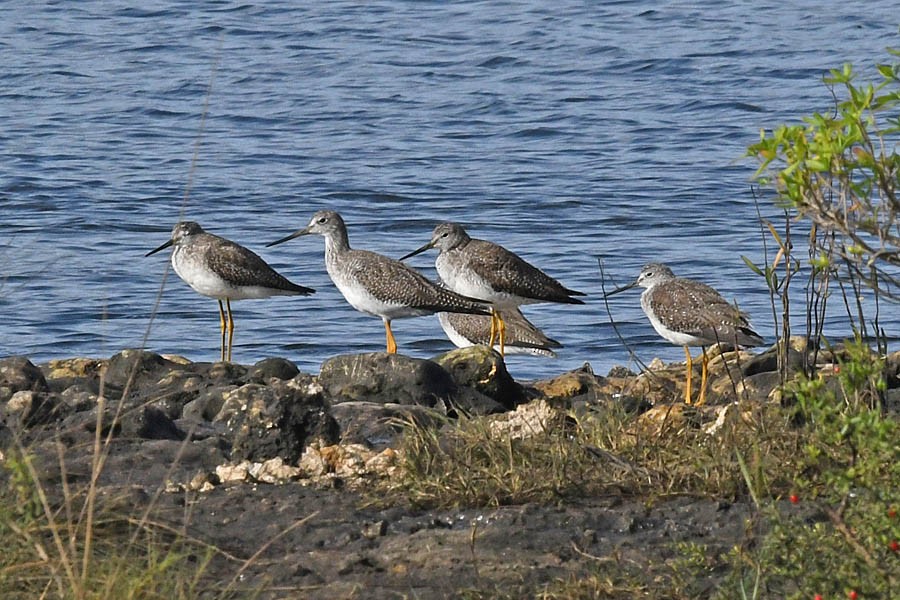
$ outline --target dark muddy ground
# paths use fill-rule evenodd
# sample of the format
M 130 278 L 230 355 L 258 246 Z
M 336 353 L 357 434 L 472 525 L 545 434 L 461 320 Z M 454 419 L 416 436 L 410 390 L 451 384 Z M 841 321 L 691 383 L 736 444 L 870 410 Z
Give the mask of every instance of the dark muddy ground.
M 160 481 L 188 481 L 194 473 L 208 472 L 226 459 L 211 440 L 185 443 L 172 440 L 116 441 L 101 480 L 103 499 L 132 518 L 153 505 L 150 519 L 219 549 L 209 574 L 224 585 L 231 581 L 235 590 L 263 590 L 261 598 L 407 598 L 436 599 L 458 596 L 469 590 L 529 596 L 550 582 L 589 575 L 601 564 L 607 568 L 647 569 L 678 557 L 678 542 L 705 544 L 711 552 L 724 552 L 742 541 L 750 514 L 749 506 L 687 497 L 658 500 L 649 506 L 640 498 L 594 497 L 562 499 L 552 506 L 531 504 L 483 509 L 419 510 L 404 506 L 372 507 L 361 493 L 336 484 L 329 489 L 292 482 L 284 484 L 237 483 L 216 485 L 210 491 L 160 491 Z M 77 483 L 90 473 L 90 454 L 69 451 L 67 465 L 70 483 Z M 47 484 L 58 479 L 58 458 L 48 445 L 42 453 Z M 700 594 L 716 585 L 716 576 L 705 582 L 694 581 L 691 587 Z
M 413 411 L 424 418 L 460 405 L 481 414 L 502 414 L 535 396 L 612 400 L 634 376 L 598 378 L 587 368 L 527 389 L 510 379 L 496 353 L 458 353 L 439 363 L 378 354 L 337 357 L 316 376 L 299 374 L 289 362 L 273 358 L 252 366 L 192 363 L 129 350 L 106 360 L 74 359 L 37 367 L 21 357 L 0 360 L 0 391 L 3 413 L 0 441 L 7 450 L 15 430 L 39 462 L 45 488 L 59 500 L 63 490 L 59 455 L 64 455 L 69 489 L 84 487 L 90 478 L 94 435 L 98 422 L 112 444 L 99 482 L 103 504 L 134 520 L 149 509 L 149 520 L 217 549 L 210 568 L 212 594 L 226 587 L 263 598 L 362 598 L 533 597 L 548 585 L 607 571 L 667 577 L 678 570 L 661 568 L 685 557 L 679 543 L 700 543 L 712 557 L 745 541 L 752 506 L 699 498 L 567 497 L 550 504 L 471 509 L 423 510 L 403 505 L 375 506 L 364 492 L 336 477 L 305 485 L 295 480 L 280 484 L 214 481 L 217 467 L 248 457 L 251 461 L 280 456 L 292 466 L 310 442 L 390 444 L 392 432 L 385 424 L 399 411 Z M 657 376 L 644 382 L 644 396 L 681 398 L 673 381 Z M 726 574 L 708 571 L 709 580 L 691 580 L 691 596 L 704 597 Z M 748 382 L 768 377 L 765 356 L 743 367 Z M 124 398 L 122 406 L 98 401 L 103 385 L 109 398 Z M 201 492 L 196 478 L 213 482 Z M 735 387 L 721 384 L 725 400 Z

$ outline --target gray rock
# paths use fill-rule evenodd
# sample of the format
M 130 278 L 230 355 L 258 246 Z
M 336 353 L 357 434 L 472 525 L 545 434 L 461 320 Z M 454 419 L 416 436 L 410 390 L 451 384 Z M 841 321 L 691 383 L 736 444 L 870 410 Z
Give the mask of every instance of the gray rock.
M 187 419 L 198 420 L 213 421 L 222 408 L 225 402 L 225 394 L 237 388 L 235 385 L 225 385 L 223 386 L 212 386 L 200 392 L 195 399 L 185 404 L 182 411 L 182 417 Z
M 96 405 L 98 396 L 91 385 L 86 383 L 77 383 L 68 387 L 60 393 L 60 400 L 69 407 L 73 412 L 79 412 L 89 410 Z
M 96 404 L 93 409 L 69 415 L 63 422 L 61 428 L 69 432 L 73 440 L 81 438 L 83 433 L 95 434 L 98 426 L 98 411 L 102 409 L 99 421 L 100 433 L 104 436 L 111 434 L 115 438 L 183 440 L 186 434 L 161 410 L 152 406 L 144 406 L 119 410 L 119 403 L 108 401 L 101 406 Z
M 292 362 L 283 358 L 266 358 L 256 363 L 249 371 L 248 377 L 251 382 L 262 383 L 267 383 L 273 378 L 280 380 L 290 380 L 297 376 L 300 372 L 296 365 Z
M 61 402 L 58 395 L 46 392 L 41 392 L 30 390 L 21 390 L 14 393 L 0 409 L 0 417 L 8 425 L 17 429 L 30 428 L 51 423 L 61 419 L 70 411 L 66 405 Z
M 163 370 L 183 370 L 184 366 L 170 361 L 155 353 L 133 349 L 126 349 L 110 358 L 104 381 L 107 385 L 120 390 L 125 388 L 129 381 L 132 381 L 132 388 L 136 389 L 150 383 L 154 384 L 158 381 Z
M 741 370 L 744 376 L 747 377 L 763 373 L 778 372 L 778 348 L 774 345 L 773 347 L 755 356 L 741 365 Z M 789 373 L 794 373 L 802 371 L 807 361 L 807 357 L 803 353 L 791 347 L 788 350 L 787 360 Z
M 382 449 L 386 447 L 395 447 L 406 426 L 411 423 L 423 427 L 436 427 L 446 422 L 446 416 L 437 410 L 414 405 L 384 404 L 369 402 L 352 401 L 333 405 L 330 412 L 339 426 L 343 443 L 359 443 L 374 449 Z
M 457 385 L 449 374 L 437 364 L 431 361 L 396 354 L 378 353 L 336 356 L 323 363 L 318 380 L 329 399 L 335 404 L 350 401 L 363 401 L 379 403 L 413 404 L 431 407 L 445 406 L 457 394 Z
M 232 363 L 219 362 L 215 363 L 197 363 L 193 370 L 214 385 L 225 385 L 227 384 L 240 385 L 247 383 L 247 377 L 248 371 L 247 367 Z
M 475 389 L 467 387 L 459 387 L 456 393 L 451 399 L 448 407 L 447 414 L 452 416 L 456 413 L 462 412 L 464 414 L 471 416 L 480 416 L 505 412 L 509 409 L 499 402 Z
M 225 404 L 216 419 L 224 423 L 232 444 L 232 460 L 262 461 L 271 458 L 280 457 L 292 464 L 296 464 L 307 444 L 316 439 L 321 440 L 326 444 L 336 443 L 339 438 L 339 428 L 333 417 L 329 414 L 327 404 L 319 387 L 311 376 L 301 376 L 287 382 L 274 382 L 270 385 L 248 384 L 226 394 Z
M 162 411 L 171 419 L 177 419 L 182 417 L 184 407 L 206 390 L 209 384 L 202 379 L 199 375 L 181 370 L 171 369 L 173 370 L 163 372 L 161 377 L 153 387 L 144 387 L 140 400 L 148 403 Z
M 187 435 L 180 430 L 171 418 L 164 411 L 152 406 L 148 406 L 140 410 L 132 411 L 123 415 L 121 421 L 120 435 L 128 437 L 157 440 L 183 440 Z
M 432 359 L 449 373 L 458 386 L 471 388 L 498 402 L 506 409 L 510 410 L 525 400 L 525 393 L 522 387 L 515 382 L 507 370 L 503 359 L 498 352 L 485 346 L 473 346 L 464 348 L 458 348 Z
M 16 392 L 24 391 L 47 392 L 49 388 L 46 380 L 41 370 L 25 357 L 21 356 L 13 356 L 0 360 L 0 402 L 7 402 Z

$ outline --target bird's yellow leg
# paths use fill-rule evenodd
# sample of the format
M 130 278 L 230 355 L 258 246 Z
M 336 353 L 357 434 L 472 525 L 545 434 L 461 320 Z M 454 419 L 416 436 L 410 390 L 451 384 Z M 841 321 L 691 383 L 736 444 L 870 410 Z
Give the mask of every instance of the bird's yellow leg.
M 693 366 L 692 359 L 688 346 L 684 346 L 686 358 L 686 373 L 685 396 L 685 404 L 691 404 L 692 390 L 692 370 Z
M 228 337 L 227 362 L 232 362 L 232 349 L 233 345 L 234 325 L 233 315 L 232 310 L 230 306 L 230 299 L 226 299 L 226 305 L 228 313 L 228 328 L 229 332 Z
M 501 356 L 505 356 L 505 335 L 506 327 L 501 315 L 499 313 L 496 313 L 497 317 L 499 333 L 499 342 L 500 352 Z
M 497 322 L 497 314 L 495 310 L 491 308 L 491 323 L 489 341 L 488 347 L 493 348 L 498 333 Z
M 698 400 L 697 405 L 704 405 L 706 398 L 706 388 L 708 377 L 708 356 L 705 351 L 705 347 L 702 347 L 702 360 L 701 383 L 700 395 Z
M 397 346 L 391 328 L 389 320 L 384 320 L 385 329 L 386 331 L 387 349 L 387 353 L 391 354 L 395 354 L 397 351 Z
M 227 326 L 225 314 L 223 304 L 221 300 L 218 300 L 220 319 L 221 341 L 221 355 L 220 360 L 224 362 L 225 361 L 226 327 Z

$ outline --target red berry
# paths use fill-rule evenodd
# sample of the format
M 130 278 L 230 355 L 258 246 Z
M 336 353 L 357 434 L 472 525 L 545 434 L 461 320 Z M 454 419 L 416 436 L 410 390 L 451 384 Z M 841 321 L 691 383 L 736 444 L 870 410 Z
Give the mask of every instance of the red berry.
M 900 551 L 900 543 L 896 540 L 894 540 L 889 543 L 889 547 L 892 551 L 896 553 L 896 552 Z
M 857 592 L 855 590 L 851 590 L 848 594 L 848 596 L 849 600 L 857 600 L 858 596 Z
M 797 504 L 799 501 L 799 496 L 796 494 L 791 494 L 789 497 L 790 502 L 793 504 Z
M 813 600 L 823 600 L 823 596 L 820 594 L 816 594 Z

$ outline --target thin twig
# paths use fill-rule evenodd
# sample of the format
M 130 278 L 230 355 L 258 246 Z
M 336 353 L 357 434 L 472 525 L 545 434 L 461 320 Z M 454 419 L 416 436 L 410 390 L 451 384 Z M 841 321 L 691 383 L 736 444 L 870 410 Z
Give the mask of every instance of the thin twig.
M 600 283 L 601 287 L 602 297 L 609 322 L 621 344 L 626 350 L 629 355 L 630 359 L 639 365 L 642 371 L 646 372 L 650 372 L 649 368 L 636 354 L 629 344 L 625 340 L 618 328 L 616 323 L 612 316 L 607 295 L 605 289 L 605 273 L 602 258 L 597 257 L 601 278 Z

